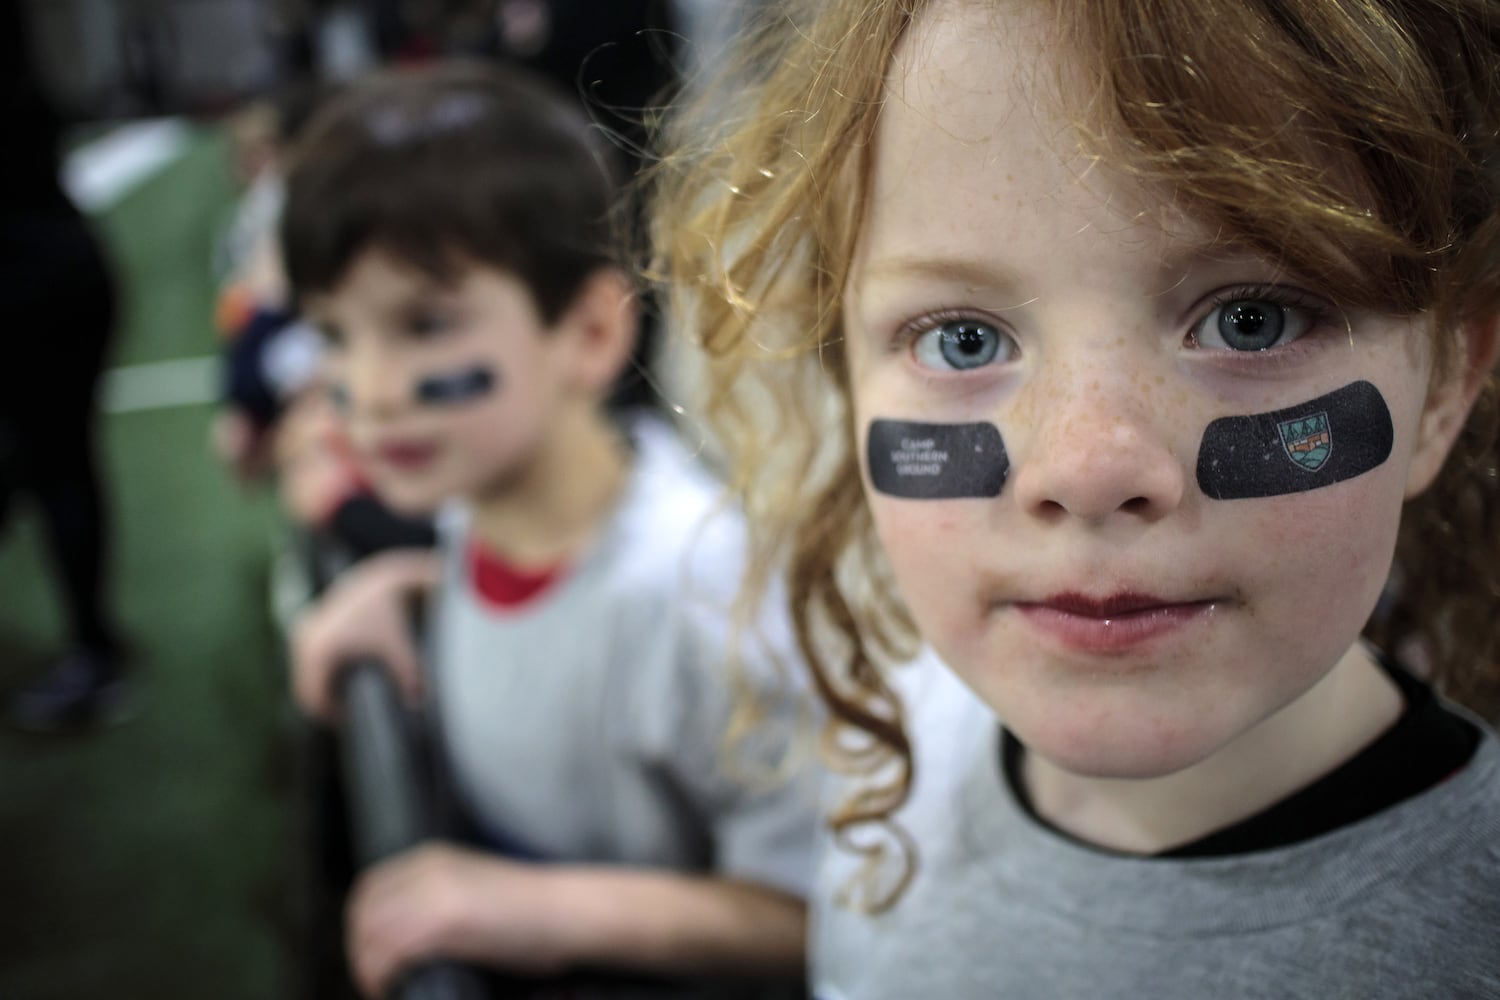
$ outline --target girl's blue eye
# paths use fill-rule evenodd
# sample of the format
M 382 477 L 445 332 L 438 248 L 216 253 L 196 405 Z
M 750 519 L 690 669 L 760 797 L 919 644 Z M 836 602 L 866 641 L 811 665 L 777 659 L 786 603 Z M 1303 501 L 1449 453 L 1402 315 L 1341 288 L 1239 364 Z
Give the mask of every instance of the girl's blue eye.
M 1308 309 L 1266 298 L 1243 297 L 1221 302 L 1195 325 L 1192 335 L 1197 345 L 1205 348 L 1247 352 L 1261 351 L 1288 343 L 1303 335 L 1313 325 L 1314 317 Z
M 924 367 L 939 370 L 968 370 L 1010 360 L 1015 356 L 1017 348 L 1014 340 L 991 325 L 977 320 L 966 319 L 943 322 L 921 333 L 914 342 L 912 350 L 915 360 Z

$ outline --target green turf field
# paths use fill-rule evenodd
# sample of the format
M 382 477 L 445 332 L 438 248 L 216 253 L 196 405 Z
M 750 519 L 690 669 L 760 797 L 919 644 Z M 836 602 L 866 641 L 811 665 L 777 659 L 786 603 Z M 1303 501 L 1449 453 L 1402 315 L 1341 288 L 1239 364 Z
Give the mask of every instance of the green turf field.
M 209 455 L 206 441 L 209 407 L 195 404 L 105 417 L 102 437 L 116 543 L 112 576 L 119 613 L 135 651 L 142 710 L 125 726 L 92 735 L 42 738 L 0 729 L 0 998 L 7 1000 L 197 999 L 268 1000 L 297 995 L 292 961 L 289 713 L 276 640 L 265 605 L 272 512 L 264 499 L 243 497 Z M 232 198 L 219 136 L 200 130 L 183 156 L 97 219 L 122 271 L 126 308 L 114 365 L 203 356 L 213 352 L 211 246 Z M 36 521 L 24 504 L 0 531 L 0 689 L 11 689 L 44 667 L 62 639 Z

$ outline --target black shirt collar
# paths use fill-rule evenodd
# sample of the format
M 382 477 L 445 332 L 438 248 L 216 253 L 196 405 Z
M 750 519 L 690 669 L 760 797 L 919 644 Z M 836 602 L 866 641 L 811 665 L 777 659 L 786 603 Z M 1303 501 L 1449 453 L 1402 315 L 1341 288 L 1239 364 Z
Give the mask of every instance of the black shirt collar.
M 1467 764 L 1481 741 L 1480 729 L 1445 706 L 1429 686 L 1386 655 L 1377 652 L 1378 661 L 1401 691 L 1406 709 L 1389 729 L 1343 765 L 1318 780 L 1252 816 L 1156 856 L 1166 858 L 1221 857 L 1286 846 L 1350 825 L 1422 792 L 1451 776 Z M 1020 776 L 1025 748 L 1006 730 L 1001 743 L 1002 770 L 1006 781 L 1020 806 L 1038 823 L 1052 827 L 1037 815 Z

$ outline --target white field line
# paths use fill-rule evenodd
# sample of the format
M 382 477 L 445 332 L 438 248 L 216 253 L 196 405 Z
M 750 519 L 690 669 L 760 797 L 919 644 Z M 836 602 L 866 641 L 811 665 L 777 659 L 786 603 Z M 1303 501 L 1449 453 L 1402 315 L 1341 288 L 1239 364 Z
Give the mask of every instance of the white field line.
M 196 357 L 119 367 L 104 373 L 101 386 L 100 404 L 103 411 L 110 414 L 125 414 L 185 406 L 202 405 L 214 402 L 219 396 L 219 360 L 216 356 Z
M 189 129 L 180 119 L 167 118 L 134 122 L 116 127 L 100 137 L 74 150 L 66 157 L 62 170 L 62 181 L 69 195 L 80 208 L 91 213 L 106 209 L 180 157 L 188 146 Z

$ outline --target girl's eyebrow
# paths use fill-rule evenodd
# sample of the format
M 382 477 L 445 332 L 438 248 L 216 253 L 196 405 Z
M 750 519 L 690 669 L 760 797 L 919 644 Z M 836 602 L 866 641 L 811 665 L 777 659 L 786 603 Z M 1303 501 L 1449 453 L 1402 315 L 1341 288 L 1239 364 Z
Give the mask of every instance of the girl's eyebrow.
M 1008 292 L 1015 292 L 1019 285 L 1018 277 L 1011 271 L 969 256 L 943 255 L 924 256 L 916 255 L 894 255 L 877 258 L 862 270 L 861 279 L 903 277 L 927 278 L 949 283 Z
M 1008 268 L 975 257 L 943 254 L 925 255 L 897 254 L 878 257 L 861 270 L 860 279 L 913 277 L 1012 293 L 1022 285 L 1018 275 Z M 1266 259 L 1251 248 L 1220 237 L 1183 237 L 1172 240 L 1157 256 L 1156 269 L 1164 276 L 1180 280 L 1195 272 L 1229 268 L 1270 267 Z
M 1180 238 L 1170 243 L 1160 256 L 1161 269 L 1165 272 L 1187 272 L 1195 268 L 1212 267 L 1240 267 L 1266 264 L 1265 257 L 1246 244 L 1222 237 L 1202 238 Z

